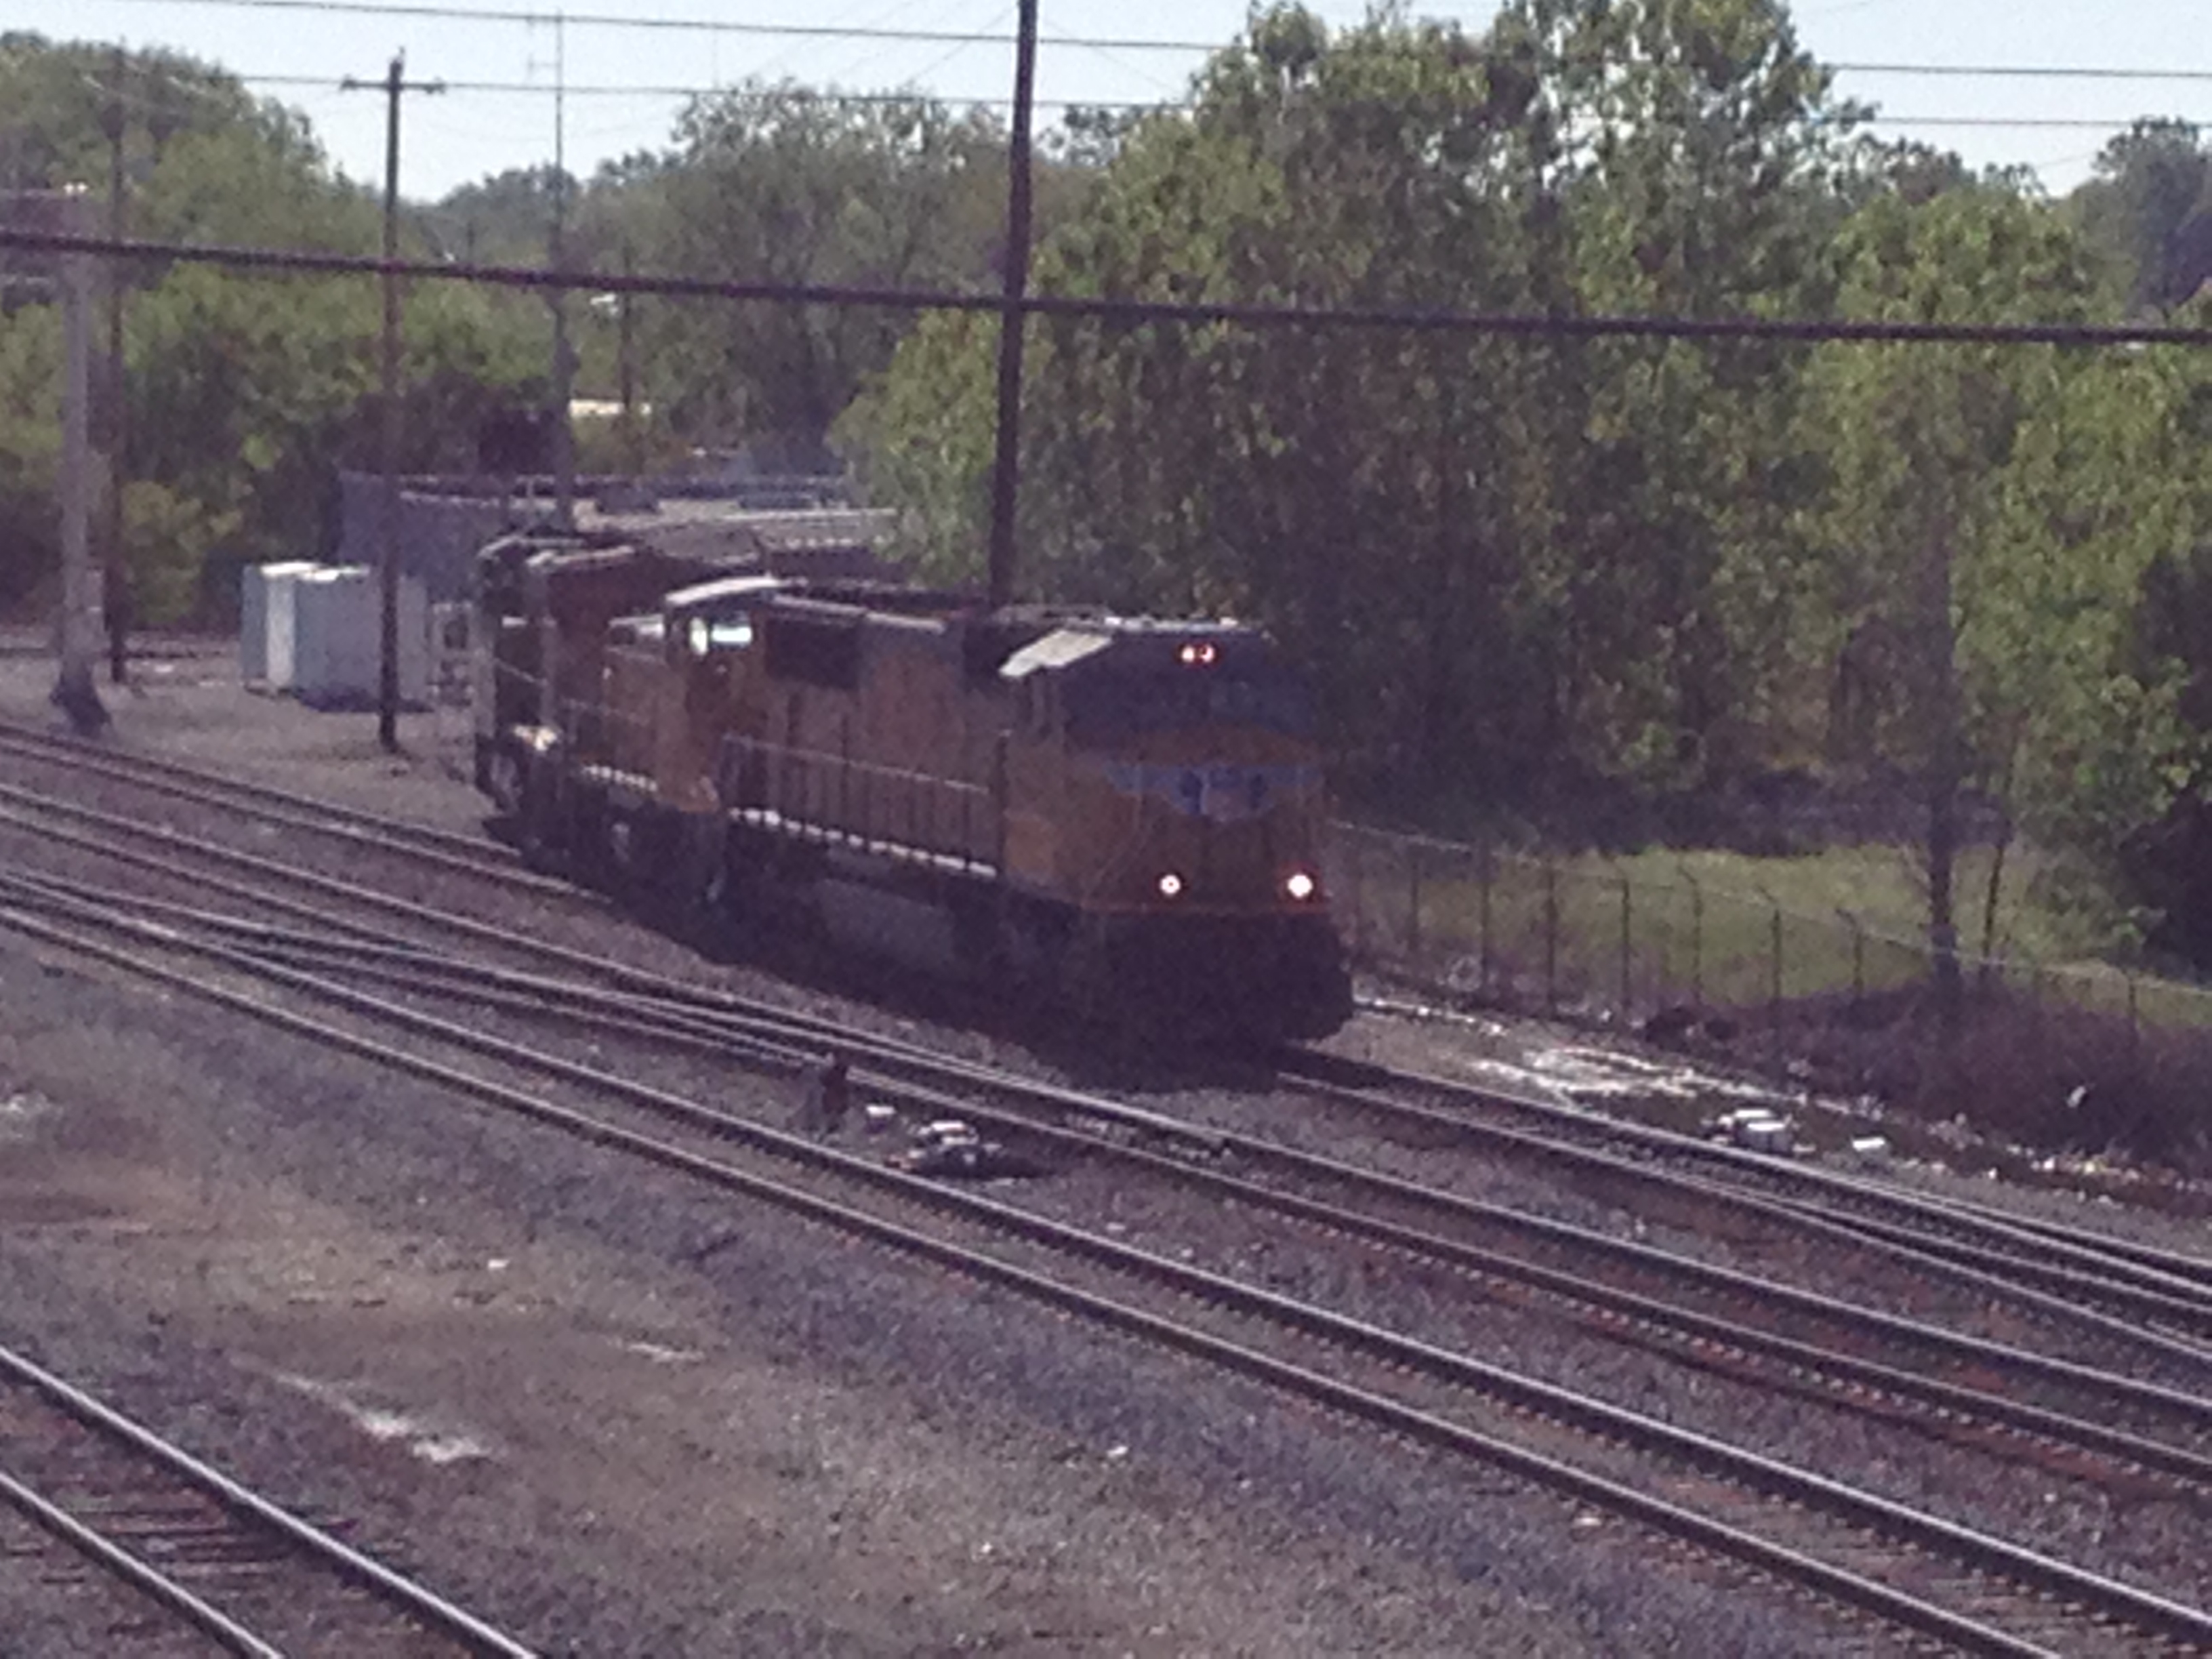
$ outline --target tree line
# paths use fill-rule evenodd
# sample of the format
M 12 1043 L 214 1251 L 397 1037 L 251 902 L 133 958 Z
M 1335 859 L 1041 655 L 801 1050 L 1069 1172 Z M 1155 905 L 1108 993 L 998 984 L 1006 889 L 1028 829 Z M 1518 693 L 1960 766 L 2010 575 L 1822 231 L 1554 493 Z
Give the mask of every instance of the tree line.
M 1445 830 L 1509 820 L 1600 841 L 1677 827 L 1777 775 L 1887 781 L 1926 805 L 1940 927 L 1954 927 L 1947 872 L 1966 823 L 1988 821 L 2070 854 L 2086 887 L 2120 896 L 2140 927 L 2212 910 L 2188 889 L 2212 705 L 2212 369 L 2201 351 L 1532 337 L 1054 319 L 1030 323 L 1020 544 L 1030 594 L 1262 620 L 1315 672 L 1355 793 Z M 2091 181 L 2064 199 L 1925 148 L 1878 143 L 1773 0 L 1515 0 L 1482 32 L 1386 11 L 1338 31 L 1295 6 L 1258 12 L 1171 111 L 1073 114 L 1048 137 L 1039 167 L 1035 291 L 1073 295 L 1525 313 L 2060 322 L 2212 314 L 2212 151 L 2187 124 L 2146 119 L 2107 145 Z M 695 99 L 665 144 L 576 179 L 541 168 L 494 178 L 406 214 L 405 252 L 425 258 L 538 264 L 554 221 L 577 269 L 993 292 L 1004 252 L 1005 132 L 996 116 L 905 94 L 862 100 L 787 83 L 748 85 Z M 849 462 L 933 578 L 977 580 L 986 545 L 995 322 L 975 316 L 647 299 L 571 311 L 583 393 L 637 395 L 630 425 L 584 434 L 586 466 L 746 443 L 778 463 Z M 185 266 L 129 271 L 123 453 L 128 550 L 149 617 L 209 613 L 238 562 L 322 550 L 336 468 L 374 464 L 376 294 L 366 280 L 241 276 Z M 16 186 L 102 179 L 118 107 L 135 235 L 375 251 L 376 193 L 334 173 L 302 122 L 209 65 L 14 36 L 0 39 L 0 166 Z M 426 283 L 407 297 L 408 468 L 467 466 L 489 421 L 551 395 L 543 298 Z M 0 601 L 33 597 L 52 568 L 54 307 L 9 300 L 0 342 Z

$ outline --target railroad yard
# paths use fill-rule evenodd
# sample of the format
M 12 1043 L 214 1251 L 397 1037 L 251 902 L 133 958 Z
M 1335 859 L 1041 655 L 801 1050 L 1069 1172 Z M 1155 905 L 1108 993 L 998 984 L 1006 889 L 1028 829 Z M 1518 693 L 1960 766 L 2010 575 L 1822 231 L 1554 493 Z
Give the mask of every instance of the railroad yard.
M 142 662 L 100 744 L 62 738 L 40 658 L 0 658 L 0 1341 L 314 1528 L 313 1548 L 232 1534 L 254 1516 L 78 1457 L 85 1432 L 9 1395 L 0 1473 L 98 1517 L 278 1653 L 786 1655 L 2137 1654 L 2212 1647 L 2212 1255 L 2199 1203 L 2137 1207 L 1929 1170 L 1755 1153 L 1646 1127 L 1632 1098 L 1550 1065 L 1572 1034 L 1361 1013 L 1340 1036 L 1286 1057 L 1175 1060 L 963 1005 L 960 997 L 779 947 L 709 942 L 525 867 L 489 835 L 448 729 L 410 714 L 397 758 L 377 748 L 374 719 L 248 694 L 214 647 Z M 15 1510 L 0 1511 L 0 1654 L 232 1651 Z M 851 1108 L 825 1110 L 819 1066 L 849 1060 Z

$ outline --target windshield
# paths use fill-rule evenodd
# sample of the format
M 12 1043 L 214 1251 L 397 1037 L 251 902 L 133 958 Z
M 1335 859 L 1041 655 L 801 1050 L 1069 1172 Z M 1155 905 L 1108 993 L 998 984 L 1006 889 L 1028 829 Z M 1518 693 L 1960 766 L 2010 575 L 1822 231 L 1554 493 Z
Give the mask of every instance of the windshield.
M 750 615 L 741 613 L 725 617 L 695 616 L 689 621 L 688 642 L 692 655 L 703 656 L 713 651 L 739 649 L 750 647 L 755 636 Z
M 1257 726 L 1302 738 L 1312 733 L 1310 696 L 1303 682 L 1281 670 L 1237 672 L 1179 668 L 1163 672 L 1076 675 L 1066 683 L 1065 700 L 1070 739 L 1083 745 L 1108 745 L 1139 735 L 1206 725 Z

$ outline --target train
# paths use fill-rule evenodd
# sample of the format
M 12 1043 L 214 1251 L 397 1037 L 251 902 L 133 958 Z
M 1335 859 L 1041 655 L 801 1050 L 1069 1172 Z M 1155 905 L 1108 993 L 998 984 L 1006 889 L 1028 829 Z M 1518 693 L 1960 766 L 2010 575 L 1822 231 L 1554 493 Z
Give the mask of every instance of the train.
M 974 596 L 880 579 L 714 562 L 619 538 L 514 533 L 477 554 L 470 628 L 477 785 L 531 859 L 661 908 L 738 927 L 799 930 L 1152 1030 L 1225 1032 L 1262 1040 L 1312 1039 L 1336 1030 L 1351 1013 L 1350 979 L 1319 857 L 1327 793 L 1309 688 L 1262 630 L 1231 621 L 1138 618 L 1094 608 L 984 605 Z

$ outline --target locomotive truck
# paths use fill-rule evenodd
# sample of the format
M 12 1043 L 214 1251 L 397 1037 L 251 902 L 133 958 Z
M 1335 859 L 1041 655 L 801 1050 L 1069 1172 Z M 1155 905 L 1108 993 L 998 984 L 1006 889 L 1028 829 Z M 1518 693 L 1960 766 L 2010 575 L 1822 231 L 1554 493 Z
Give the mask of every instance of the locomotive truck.
M 741 925 L 820 928 L 842 941 L 1032 990 L 1091 1012 L 1273 1038 L 1325 1036 L 1349 1016 L 1349 981 L 1318 860 L 1325 787 L 1306 687 L 1262 632 L 1235 623 L 1124 617 L 1097 610 L 983 606 L 969 596 L 918 587 L 702 568 L 645 546 L 587 546 L 513 538 L 479 556 L 476 626 L 477 780 L 532 856 L 667 908 L 727 915 Z

